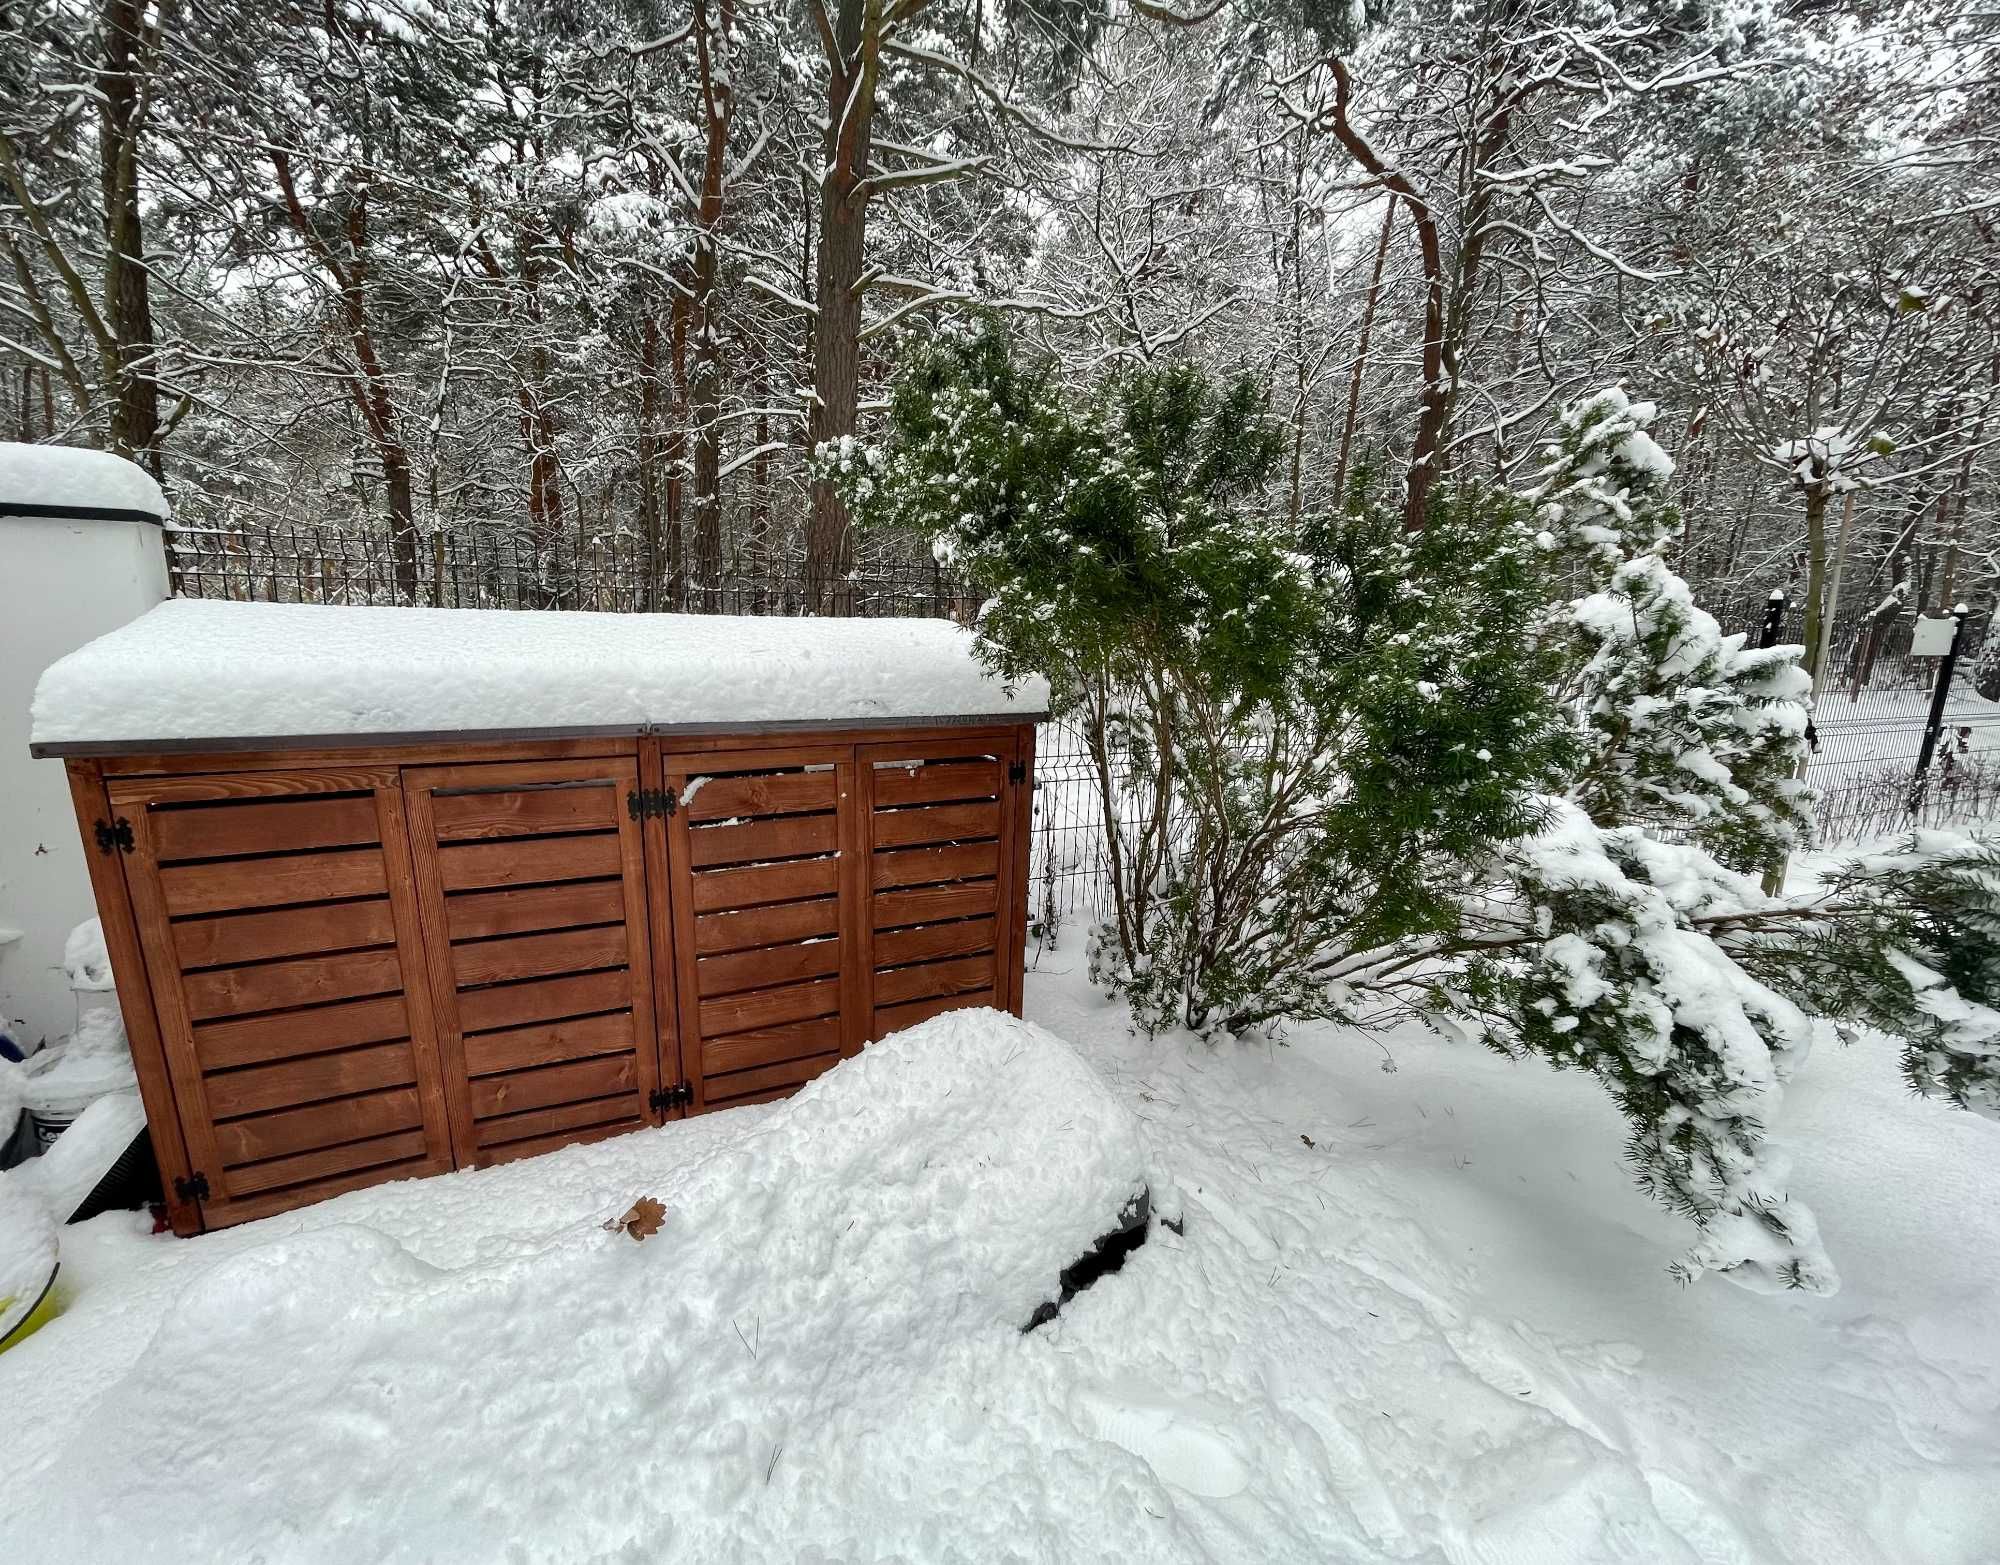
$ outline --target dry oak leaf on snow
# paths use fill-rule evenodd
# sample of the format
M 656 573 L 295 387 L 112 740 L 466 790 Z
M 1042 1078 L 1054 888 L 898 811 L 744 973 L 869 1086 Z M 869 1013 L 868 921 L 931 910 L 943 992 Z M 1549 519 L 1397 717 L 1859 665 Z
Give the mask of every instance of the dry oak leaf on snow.
M 659 1200 L 650 1196 L 642 1196 L 621 1216 L 606 1222 L 603 1226 L 607 1231 L 624 1232 L 637 1242 L 658 1232 L 663 1223 L 665 1208 Z

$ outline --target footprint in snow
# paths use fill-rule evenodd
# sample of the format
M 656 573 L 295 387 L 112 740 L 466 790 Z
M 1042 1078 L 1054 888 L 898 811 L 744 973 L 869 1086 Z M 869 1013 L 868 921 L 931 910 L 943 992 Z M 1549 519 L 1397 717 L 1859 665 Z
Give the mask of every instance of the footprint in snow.
M 1100 1439 L 1118 1445 L 1147 1463 L 1160 1479 L 1191 1494 L 1210 1499 L 1228 1498 L 1244 1491 L 1252 1471 L 1242 1441 L 1226 1424 L 1227 1414 L 1198 1401 L 1173 1397 L 1141 1384 L 1126 1382 L 1081 1391 L 1078 1395 L 1083 1424 Z

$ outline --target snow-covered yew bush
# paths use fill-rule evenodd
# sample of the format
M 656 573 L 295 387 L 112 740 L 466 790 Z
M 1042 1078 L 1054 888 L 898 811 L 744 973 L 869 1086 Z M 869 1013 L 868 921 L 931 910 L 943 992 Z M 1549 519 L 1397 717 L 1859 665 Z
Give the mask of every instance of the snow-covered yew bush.
M 1835 868 L 1807 893 L 1768 895 L 1760 872 L 1802 838 L 1807 797 L 1792 779 L 1805 723 L 1798 648 L 1750 650 L 1696 606 L 1666 557 L 1679 525 L 1665 496 L 1673 465 L 1647 432 L 1653 409 L 1608 391 L 1565 412 L 1550 462 L 1529 495 L 1464 483 L 1439 485 L 1417 533 L 1361 479 L 1340 515 L 1294 521 L 1272 490 L 1279 445 L 1249 382 L 1219 388 L 1189 366 L 1125 371 L 1084 395 L 1067 390 L 990 326 L 934 343 L 902 377 L 886 450 L 824 465 L 865 524 L 919 530 L 992 592 L 980 624 L 984 654 L 1005 674 L 1045 673 L 1096 762 L 1113 906 L 1092 939 L 1092 975 L 1128 1000 L 1138 1026 L 1217 1035 L 1312 1018 L 1372 1027 L 1407 1018 L 1597 1077 L 1631 1124 L 1627 1151 L 1640 1184 L 1700 1230 L 1677 1275 L 1719 1271 L 1753 1286 L 1832 1291 L 1838 1275 L 1768 1133 L 1787 1079 L 1823 1035 L 1894 1034 L 1916 1090 L 1982 1113 L 2000 1109 L 2000 849 L 1936 835 Z

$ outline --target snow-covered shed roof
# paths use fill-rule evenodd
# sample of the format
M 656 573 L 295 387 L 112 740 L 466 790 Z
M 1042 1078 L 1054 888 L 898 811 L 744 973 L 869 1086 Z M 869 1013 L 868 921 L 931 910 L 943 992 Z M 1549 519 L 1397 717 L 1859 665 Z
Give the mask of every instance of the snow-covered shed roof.
M 168 504 L 153 477 L 133 462 L 102 451 L 47 445 L 0 442 L 0 516 L 12 515 L 164 520 L 169 514 Z
M 1034 718 L 1046 710 L 1048 690 L 1039 680 L 1009 689 L 975 658 L 971 633 L 945 620 L 746 617 L 319 606 L 173 600 L 64 657 L 44 672 L 34 696 L 31 737 L 36 754 L 199 747 L 203 741 L 392 738 L 449 733 L 468 737 L 768 728 Z

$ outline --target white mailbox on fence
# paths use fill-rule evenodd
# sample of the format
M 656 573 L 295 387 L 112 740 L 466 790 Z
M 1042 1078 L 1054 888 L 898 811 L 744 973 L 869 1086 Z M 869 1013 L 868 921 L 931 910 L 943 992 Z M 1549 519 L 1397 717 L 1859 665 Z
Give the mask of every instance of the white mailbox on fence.
M 1949 654 L 1958 622 L 1951 616 L 1919 617 L 1914 625 L 1909 655 L 1915 657 L 1943 657 Z
M 94 911 L 63 765 L 29 756 L 29 707 L 38 679 L 48 665 L 103 633 L 130 621 L 169 595 L 162 534 L 168 507 L 154 478 L 133 463 L 100 451 L 0 442 L 0 720 L 0 1026 L 30 1052 L 75 1027 L 76 1016 L 62 961 L 68 931 Z

